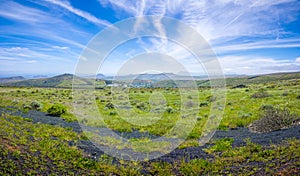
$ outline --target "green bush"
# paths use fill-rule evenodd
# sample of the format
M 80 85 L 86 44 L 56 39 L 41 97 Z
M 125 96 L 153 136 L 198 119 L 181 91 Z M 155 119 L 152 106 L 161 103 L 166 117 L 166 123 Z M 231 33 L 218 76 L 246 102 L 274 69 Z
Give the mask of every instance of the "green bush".
M 117 112 L 116 111 L 112 111 L 108 113 L 110 114 L 108 115 L 112 116 L 117 115 Z
M 51 106 L 47 111 L 50 115 L 55 116 L 61 116 L 61 115 L 66 113 L 67 111 L 67 109 L 64 105 L 60 104 L 55 104 Z
M 255 98 L 265 98 L 270 96 L 268 92 L 263 89 L 260 89 L 259 91 L 251 95 L 253 96 L 250 97 Z
M 285 128 L 289 127 L 293 125 L 297 118 L 299 118 L 296 114 L 292 114 L 287 108 L 283 108 L 267 106 L 266 105 L 261 108 L 262 109 L 264 109 L 264 113 L 261 115 L 261 119 L 258 120 L 249 125 L 249 129 L 256 132 L 268 132 Z
M 136 106 L 137 109 L 144 110 L 146 109 L 145 104 L 146 103 L 140 102 L 142 103 L 137 103 Z
M 261 110 L 265 111 L 274 109 L 274 106 L 272 105 L 263 105 L 260 107 L 260 111 Z
M 216 97 L 212 96 L 208 96 L 207 99 L 208 102 L 212 102 L 216 101 Z
M 30 105 L 31 109 L 36 110 L 41 110 L 42 108 L 42 104 L 36 101 L 33 101 Z
M 213 146 L 209 147 L 205 149 L 204 150 L 209 153 L 217 152 L 221 152 L 232 149 L 232 145 L 234 141 L 234 139 L 232 138 L 225 138 L 218 140 L 214 142 L 216 144 Z
M 198 105 L 201 107 L 208 106 L 209 103 L 205 101 L 206 102 L 202 102 Z
M 109 102 L 104 106 L 109 109 L 114 109 L 114 107 L 113 103 Z
M 167 107 L 166 110 L 167 113 L 173 113 L 174 111 L 172 107 Z
M 31 110 L 31 106 L 29 105 L 23 105 L 23 109 L 26 110 Z

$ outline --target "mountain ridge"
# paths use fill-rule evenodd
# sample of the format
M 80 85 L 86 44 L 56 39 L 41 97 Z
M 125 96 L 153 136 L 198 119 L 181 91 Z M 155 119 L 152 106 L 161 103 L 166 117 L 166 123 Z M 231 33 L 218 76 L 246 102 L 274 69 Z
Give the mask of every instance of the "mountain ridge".
M 73 83 L 73 79 L 76 78 L 76 84 L 90 85 L 94 84 L 94 79 L 91 77 L 88 78 L 84 77 L 79 77 L 75 75 L 68 73 L 63 74 L 59 75 L 48 78 L 26 79 L 24 77 L 20 76 L 4 78 L 0 78 L 0 86 L 28 87 L 49 87 L 68 88 L 72 88 Z M 140 75 L 136 74 L 128 75 L 114 77 L 108 76 L 102 74 L 97 78 L 96 76 L 96 82 L 97 86 L 103 86 L 107 83 L 114 81 L 121 82 L 125 82 L 129 80 L 140 80 L 142 81 L 151 80 L 156 83 L 164 85 L 165 84 L 171 86 L 174 80 L 184 81 L 194 79 L 199 86 L 209 86 L 209 80 L 207 76 L 202 76 L 194 77 L 178 75 L 173 73 L 165 73 L 151 74 L 145 73 Z M 295 79 L 300 79 L 300 72 L 286 72 L 282 73 L 275 73 L 259 75 L 249 75 L 245 76 L 229 77 L 225 78 L 227 85 L 251 84 L 274 81 L 280 80 Z

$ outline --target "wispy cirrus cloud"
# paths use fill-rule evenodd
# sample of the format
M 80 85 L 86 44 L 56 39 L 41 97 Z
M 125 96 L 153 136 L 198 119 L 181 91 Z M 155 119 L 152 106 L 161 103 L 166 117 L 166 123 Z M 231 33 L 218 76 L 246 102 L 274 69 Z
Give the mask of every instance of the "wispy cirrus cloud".
M 23 60 L 25 61 L 33 59 L 41 61 L 46 61 L 49 59 L 55 60 L 58 61 L 66 61 L 65 58 L 60 58 L 59 56 L 65 52 L 63 51 L 57 52 L 57 55 L 53 55 L 52 53 L 53 53 L 55 49 L 50 50 L 41 52 L 40 48 L 39 48 L 36 50 L 24 47 L 1 47 L 0 50 L 0 60 L 4 59 L 5 60 L 12 60 L 10 61 L 17 60 Z
M 45 0 L 45 1 L 58 6 L 63 8 L 74 14 L 83 18 L 89 21 L 98 25 L 105 26 L 110 26 L 111 24 L 111 23 L 105 20 L 102 20 L 94 16 L 89 13 L 86 12 L 79 9 L 74 8 L 68 1 L 56 0 Z
M 245 43 L 235 43 L 233 44 L 229 43 L 217 46 L 214 47 L 215 50 L 222 53 L 225 52 L 243 51 L 248 50 L 262 49 L 279 48 L 300 48 L 300 39 L 298 38 L 294 38 L 290 39 L 282 39 L 272 40 L 256 41 Z
M 20 38 L 27 38 L 31 36 L 46 40 L 45 42 L 51 43 L 52 42 L 66 43 L 75 47 L 81 48 L 85 47 L 79 42 L 76 41 L 82 39 L 93 36 L 89 34 L 80 29 L 76 26 L 58 17 L 54 14 L 40 10 L 35 8 L 29 7 L 13 1 L 9 1 L 4 3 L 0 3 L 0 17 L 12 20 L 16 24 L 12 25 L 2 25 L 0 29 L 0 34 L 7 37 L 16 36 L 23 36 Z M 55 24 L 55 27 L 51 26 Z
M 13 1 L 7 1 L 4 3 L 5 2 L 0 3 L 0 16 L 6 18 L 13 20 L 16 20 L 17 22 L 29 24 L 34 25 L 45 23 L 49 24 L 50 23 L 55 23 L 61 20 L 50 16 L 47 13 L 40 10 L 22 5 Z
M 225 73 L 232 74 L 241 74 L 239 73 L 248 74 L 252 74 L 254 75 L 258 73 L 262 74 L 266 73 L 283 72 L 299 71 L 300 69 L 300 63 L 295 60 L 287 60 L 289 59 L 282 60 L 278 60 L 268 57 L 254 57 L 238 55 L 235 56 L 233 55 L 229 56 L 225 56 L 219 59 Z
M 234 54 L 232 56 L 221 56 L 227 53 L 239 53 L 250 50 L 288 48 L 300 48 L 299 34 L 292 32 L 285 28 L 286 25 L 296 20 L 300 12 L 300 2 L 296 0 L 263 1 L 259 0 L 201 0 L 164 0 L 142 1 L 120 0 L 121 1 L 107 0 L 98 0 L 102 5 L 107 7 L 109 6 L 121 13 L 127 13 L 127 15 L 137 17 L 143 15 L 157 15 L 161 17 L 165 16 L 175 18 L 198 31 L 208 42 L 212 47 L 220 56 L 222 64 L 226 73 L 245 73 L 252 74 L 260 72 L 270 72 L 278 70 L 290 71 L 300 69 L 294 60 L 280 60 L 264 56 L 260 57 L 256 56 L 244 55 L 237 56 Z M 143 40 L 139 42 L 146 52 L 155 51 L 165 53 L 185 62 L 192 69 L 196 63 L 192 61 L 192 55 L 180 46 L 169 41 L 163 41 L 156 38 L 152 38 L 147 41 Z M 167 36 L 164 32 L 165 25 L 158 21 L 155 26 L 162 36 Z M 136 21 L 135 30 L 146 30 L 143 21 Z M 186 38 L 195 39 L 189 34 L 185 34 Z
M 300 2 L 296 0 L 263 1 L 257 0 L 218 0 L 214 1 L 206 0 L 201 1 L 195 0 L 173 0 L 175 1 L 167 0 L 139 1 L 125 0 L 116 1 L 111 0 L 101 0 L 100 3 L 105 6 L 110 6 L 116 10 L 127 13 L 132 16 L 151 15 L 166 16 L 175 18 L 192 27 L 198 31 L 214 48 L 218 53 L 251 49 L 273 48 L 286 47 L 299 47 L 300 41 L 298 40 L 290 43 L 289 39 L 285 39 L 287 35 L 294 35 L 284 29 L 283 25 L 295 20 L 300 11 Z M 151 39 L 152 45 L 141 43 L 147 51 L 152 50 L 166 52 L 166 46 L 168 45 L 165 41 L 157 39 Z M 158 20 L 155 25 L 161 36 L 166 36 L 164 29 L 164 25 Z M 143 30 L 143 21 L 136 21 L 135 30 Z M 257 38 L 250 42 L 247 37 Z M 237 39 L 240 41 L 234 43 L 230 42 Z M 180 48 L 172 48 L 180 52 Z
M 156 34 L 162 37 L 166 37 L 166 26 L 161 21 L 164 16 L 177 19 L 198 31 L 219 55 L 226 72 L 234 72 L 234 65 L 229 65 L 237 61 L 237 71 L 252 73 L 247 68 L 253 67 L 252 70 L 256 70 L 255 65 L 263 72 L 267 70 L 277 70 L 288 69 L 293 70 L 298 68 L 299 59 L 295 53 L 287 55 L 282 54 L 283 58 L 272 55 L 272 51 L 287 49 L 291 52 L 297 52 L 300 47 L 300 35 L 292 23 L 299 20 L 300 4 L 299 0 L 279 0 L 275 1 L 249 0 L 144 0 L 90 0 L 100 6 L 90 7 L 87 2 L 82 9 L 77 1 L 63 0 L 30 0 L 24 1 L 12 0 L 10 1 L 0 1 L 0 17 L 4 22 L 0 28 L 0 50 L 1 64 L 10 63 L 10 67 L 14 67 L 14 62 L 38 64 L 40 61 L 59 62 L 66 64 L 76 60 L 82 50 L 91 38 L 100 30 L 109 25 L 117 19 L 121 20 L 130 17 L 140 17 L 146 15 L 156 15 L 157 17 L 153 24 Z M 135 50 L 131 50 L 133 45 L 123 52 L 133 56 L 141 52 L 160 52 L 174 57 L 196 70 L 195 64 L 189 58 L 194 57 L 185 48 L 170 41 L 159 38 L 151 37 L 147 39 L 141 38 L 137 40 Z M 137 20 L 132 31 L 147 30 L 147 21 Z M 185 39 L 192 41 L 196 38 L 189 34 L 184 34 Z M 270 53 L 263 53 L 266 48 Z M 258 61 L 262 62 L 265 67 L 261 66 Z M 255 51 L 260 51 L 254 55 Z M 117 56 L 123 58 L 121 54 Z
M 52 48 L 56 49 L 65 50 L 69 49 L 69 47 L 65 46 L 53 46 Z

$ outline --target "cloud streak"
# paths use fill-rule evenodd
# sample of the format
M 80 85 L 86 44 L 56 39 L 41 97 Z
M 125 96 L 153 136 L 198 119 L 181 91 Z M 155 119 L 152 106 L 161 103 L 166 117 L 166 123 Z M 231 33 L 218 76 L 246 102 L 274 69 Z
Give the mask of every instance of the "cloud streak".
M 136 43 L 137 47 L 135 51 L 129 53 L 131 48 L 123 53 L 133 55 L 138 52 L 159 52 L 174 56 L 180 61 L 184 62 L 188 67 L 193 68 L 192 55 L 179 45 L 164 39 L 167 35 L 166 28 L 161 19 L 165 16 L 177 19 L 198 31 L 219 55 L 224 69 L 227 73 L 234 72 L 235 64 L 238 72 L 250 73 L 254 72 L 264 72 L 272 70 L 296 70 L 300 62 L 294 53 L 285 58 L 291 60 L 276 60 L 274 55 L 266 56 L 262 49 L 275 50 L 282 50 L 296 51 L 300 46 L 299 32 L 291 29 L 288 25 L 295 21 L 299 21 L 300 5 L 299 0 L 279 0 L 275 1 L 249 0 L 153 0 L 91 0 L 99 3 L 99 10 L 110 14 L 101 14 L 101 18 L 94 13 L 83 10 L 68 0 L 42 0 L 15 1 L 0 1 L 0 20 L 5 19 L 0 29 L 0 50 L 1 64 L 17 62 L 37 64 L 41 61 L 56 62 L 75 62 L 82 50 L 95 33 L 107 26 L 111 25 L 110 21 L 121 20 L 128 17 L 138 17 L 146 15 L 153 15 L 158 16 L 151 27 L 155 28 L 155 33 L 163 38 L 139 38 Z M 146 30 L 147 22 L 139 19 L 134 26 L 133 31 Z M 194 36 L 185 33 L 186 40 L 194 41 Z M 247 53 L 250 49 L 252 53 L 260 50 L 261 52 L 254 56 Z M 179 28 L 174 27 L 174 31 L 181 33 Z M 124 61 L 119 58 L 118 62 Z
M 260 49 L 281 48 L 300 48 L 300 39 L 281 39 L 277 40 L 276 39 L 272 40 L 260 41 L 248 43 L 225 44 L 213 47 L 216 51 L 221 53 L 226 52 L 232 52 L 250 50 Z
M 214 0 L 216 1 L 205 0 L 201 1 L 197 0 L 185 0 L 187 1 L 177 0 L 172 1 L 170 0 L 137 1 L 123 0 L 119 1 L 109 0 L 100 0 L 102 5 L 110 6 L 119 11 L 126 12 L 130 15 L 134 16 L 147 15 L 153 15 L 173 17 L 196 29 L 207 41 L 214 45 L 218 45 L 226 41 L 239 38 L 243 38 L 247 36 L 252 37 L 266 37 L 276 39 L 284 38 L 287 32 L 282 28 L 280 23 L 288 23 L 294 20 L 300 9 L 300 2 L 295 0 L 262 1 L 258 0 L 246 0 L 242 1 L 230 0 Z M 162 31 L 162 24 L 157 23 L 157 28 Z M 154 45 L 158 45 L 155 41 Z M 141 24 L 143 22 L 137 22 Z M 141 26 L 138 23 L 137 26 Z M 298 45 L 294 45 L 296 48 Z
M 299 71 L 300 69 L 300 63 L 295 60 L 276 60 L 272 58 L 265 57 L 261 57 L 239 56 L 235 56 L 231 55 L 231 56 L 220 57 L 220 62 L 223 68 L 223 71 L 228 74 L 252 74 L 254 75 L 258 73 L 262 74 L 265 73 L 284 72 Z
M 45 0 L 45 1 L 63 8 L 74 14 L 83 18 L 97 25 L 105 26 L 109 26 L 112 24 L 108 22 L 109 21 L 99 19 L 91 14 L 86 12 L 79 9 L 74 8 L 68 1 L 54 0 Z

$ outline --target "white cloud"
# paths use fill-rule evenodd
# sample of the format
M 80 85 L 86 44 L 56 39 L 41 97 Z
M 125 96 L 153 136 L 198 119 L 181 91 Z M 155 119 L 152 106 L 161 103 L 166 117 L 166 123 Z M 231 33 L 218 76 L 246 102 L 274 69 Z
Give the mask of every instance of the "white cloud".
M 245 43 L 238 43 L 234 44 L 224 43 L 220 45 L 216 46 L 214 46 L 214 50 L 218 51 L 218 52 L 237 51 L 254 49 L 258 49 L 277 48 L 293 48 L 300 47 L 300 39 L 277 39 L 279 40 L 273 39 L 275 40 L 256 41 L 257 42 Z
M 223 70 L 226 74 L 254 74 L 252 75 L 259 74 L 269 73 L 280 72 L 284 72 L 299 71 L 300 69 L 300 64 L 295 61 L 291 60 L 276 60 L 272 58 L 257 57 L 243 56 L 227 56 L 223 57 L 219 57 L 221 58 L 219 60 L 222 66 Z
M 101 5 L 105 7 L 109 5 L 114 9 L 114 10 L 119 11 L 121 10 L 126 12 L 130 14 L 131 15 L 135 15 L 133 16 L 137 15 L 136 3 L 134 3 L 135 1 L 120 0 L 116 1 L 108 0 L 98 0 L 98 1 Z
M 102 20 L 97 18 L 89 13 L 86 12 L 75 8 L 67 1 L 55 0 L 44 0 L 46 1 L 53 4 L 57 5 L 67 10 L 72 13 L 85 19 L 89 21 L 98 25 L 106 26 L 110 26 L 112 24 L 106 21 L 107 20 Z
M 33 43 L 45 45 L 52 49 L 52 43 L 58 42 L 58 47 L 62 43 L 69 46 L 74 46 L 81 49 L 86 47 L 80 43 L 92 36 L 92 35 L 82 30 L 77 26 L 59 17 L 52 13 L 29 7 L 23 5 L 12 1 L 8 1 L 5 3 L 0 3 L 0 16 L 12 20 L 14 23 L 14 25 L 7 25 L 3 24 L 0 29 L 0 33 L 4 36 L 10 38 L 14 38 L 15 41 L 19 40 L 22 45 Z M 46 39 L 46 42 L 38 41 L 36 39 L 32 39 L 32 37 Z M 52 25 L 55 24 L 55 27 Z
M 209 41 L 218 39 L 221 40 L 228 37 L 232 38 L 250 36 L 274 35 L 275 37 L 281 28 L 278 22 L 279 20 L 284 21 L 294 15 L 292 12 L 300 8 L 291 6 L 282 8 L 274 5 L 292 2 L 297 2 L 293 0 L 269 1 L 255 1 L 251 0 L 239 1 L 228 0 L 221 3 L 218 1 L 203 1 L 191 0 L 185 2 L 182 8 L 183 17 L 182 19 L 185 23 L 194 27 Z
M 34 60 L 28 60 L 30 61 L 25 61 L 25 63 L 32 64 L 32 63 L 36 63 L 38 61 Z
M 54 46 L 51 48 L 63 50 L 68 50 L 70 48 L 66 46 Z
M 198 0 L 168 0 L 138 1 L 122 0 L 118 1 L 112 0 L 98 0 L 102 5 L 107 6 L 109 5 L 118 11 L 127 13 L 132 16 L 149 15 L 153 15 L 174 17 L 180 20 L 186 24 L 193 27 L 210 43 L 214 45 L 219 45 L 225 42 L 225 47 L 220 48 L 220 51 L 225 50 L 227 51 L 231 49 L 235 50 L 251 48 L 254 49 L 267 47 L 271 48 L 288 47 L 299 47 L 299 42 L 291 44 L 287 43 L 284 44 L 273 40 L 280 40 L 280 38 L 288 33 L 283 30 L 280 23 L 288 23 L 296 19 L 297 12 L 300 10 L 300 2 L 295 0 L 262 1 L 256 0 L 215 0 L 217 1 L 205 0 L 200 1 Z M 228 41 L 247 36 L 256 38 L 268 36 L 269 41 L 264 41 L 265 43 L 274 42 L 273 45 L 267 45 L 269 44 L 257 46 L 255 43 L 242 44 L 244 45 L 240 47 L 238 42 L 236 46 L 227 46 L 227 41 Z M 164 37 L 164 25 L 158 22 L 156 27 Z M 137 30 L 143 28 L 143 21 L 138 21 L 135 27 Z M 152 45 L 160 45 L 163 41 L 153 41 Z
M 6 1 L 5 3 L 1 3 L 0 8 L 0 16 L 10 19 L 15 20 L 19 21 L 17 22 L 32 24 L 32 25 L 42 23 L 56 23 L 61 20 L 54 18 L 50 17 L 47 13 L 44 12 L 34 8 L 24 6 L 18 3 L 11 1 Z

